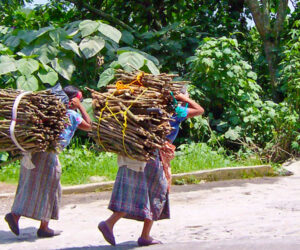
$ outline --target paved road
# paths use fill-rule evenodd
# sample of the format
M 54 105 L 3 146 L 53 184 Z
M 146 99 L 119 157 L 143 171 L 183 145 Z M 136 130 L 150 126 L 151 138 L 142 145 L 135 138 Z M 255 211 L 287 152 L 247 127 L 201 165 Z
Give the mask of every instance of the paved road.
M 262 178 L 247 180 L 237 180 L 206 183 L 186 186 L 174 187 L 171 196 L 171 220 L 160 221 L 154 224 L 153 231 L 153 236 L 163 241 L 163 245 L 149 247 L 145 249 L 237 249 L 241 250 L 260 249 L 300 249 L 300 160 L 286 167 L 295 174 L 287 177 Z M 142 223 L 128 220 L 121 220 L 114 230 L 118 246 L 113 248 L 107 244 L 97 230 L 97 223 L 111 214 L 107 207 L 109 196 L 109 192 L 79 195 L 63 196 L 64 200 L 60 220 L 51 222 L 52 228 L 64 230 L 63 234 L 55 238 L 47 239 L 38 239 L 35 235 L 38 222 L 25 218 L 20 221 L 21 234 L 18 238 L 10 232 L 4 220 L 0 219 L 0 249 L 132 249 L 137 248 L 136 242 L 142 227 Z M 11 199 L 1 199 L 1 206 L 7 209 L 11 203 Z M 0 216 L 3 218 L 5 212 L 1 209 Z

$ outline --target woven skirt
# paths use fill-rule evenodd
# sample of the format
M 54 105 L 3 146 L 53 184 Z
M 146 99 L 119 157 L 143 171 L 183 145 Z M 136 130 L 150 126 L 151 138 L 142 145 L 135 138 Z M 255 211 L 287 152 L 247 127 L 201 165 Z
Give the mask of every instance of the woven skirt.
M 28 169 L 21 165 L 19 182 L 12 208 L 12 212 L 18 215 L 27 217 L 38 220 L 48 221 L 51 219 L 58 219 L 59 215 L 59 207 L 61 195 L 61 187 L 60 183 L 61 169 L 57 154 L 44 152 L 40 152 L 32 155 L 32 161 L 35 166 L 35 169 Z
M 170 218 L 168 193 L 167 188 L 167 181 L 164 173 L 162 164 L 160 162 L 158 154 L 156 159 L 148 162 L 145 168 L 144 172 L 138 172 L 130 169 L 125 166 L 119 168 L 108 209 L 117 212 L 125 212 L 126 214 L 125 218 L 142 221 L 146 219 L 157 221 L 163 219 Z

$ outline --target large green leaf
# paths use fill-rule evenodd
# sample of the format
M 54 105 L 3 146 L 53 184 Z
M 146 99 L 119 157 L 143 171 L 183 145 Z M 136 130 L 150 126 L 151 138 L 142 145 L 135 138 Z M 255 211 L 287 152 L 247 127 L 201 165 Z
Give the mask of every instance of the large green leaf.
M 22 76 L 18 77 L 17 82 L 17 88 L 20 89 L 30 91 L 34 91 L 38 90 L 39 86 L 38 84 L 38 80 L 32 75 L 28 75 L 30 76 Z
M 145 60 L 144 56 L 141 55 L 135 52 L 125 52 L 118 56 L 118 61 L 123 68 L 128 71 L 132 71 L 137 70 L 144 66 Z
M 136 52 L 142 55 L 147 59 L 152 61 L 154 64 L 158 66 L 160 64 L 157 58 L 146 53 L 137 49 L 136 49 L 129 47 L 122 47 L 118 49 L 117 53 L 120 54 L 124 53 L 125 52 Z
M 129 45 L 132 45 L 134 40 L 134 36 L 129 32 L 125 30 L 126 31 L 122 31 L 122 33 L 121 40 L 125 43 Z
M 66 40 L 66 39 L 68 35 L 66 31 L 64 29 L 60 28 L 55 30 L 54 30 L 49 33 L 50 38 L 56 43 L 58 44 L 62 41 Z
M 92 98 L 85 98 L 82 103 L 82 104 L 86 110 L 86 111 L 92 120 L 93 121 L 95 121 L 96 123 L 97 120 L 94 115 L 93 109 L 92 106 Z
M 1 43 L 0 44 L 0 54 L 1 52 L 4 53 L 10 52 L 9 48 L 4 45 Z
M 78 45 L 73 41 L 71 40 L 66 40 L 64 41 L 63 41 L 60 43 L 63 48 L 67 50 L 71 50 L 76 53 L 80 58 L 81 56 Z
M 111 68 L 106 69 L 100 76 L 100 79 L 99 79 L 97 87 L 99 88 L 102 87 L 106 86 L 113 78 L 114 80 L 115 70 Z
M 0 33 L 3 34 L 7 34 L 10 28 L 5 26 L 0 26 Z
M 53 60 L 57 55 L 59 51 L 54 47 L 50 45 L 46 44 L 43 44 L 41 47 L 37 48 L 34 49 L 32 53 L 39 55 L 38 59 L 44 64 L 47 64 Z
M 1 75 L 16 71 L 17 70 L 16 66 L 15 61 L 14 59 L 9 57 L 10 56 L 0 56 L 0 75 Z
M 20 43 L 20 39 L 18 37 L 14 36 L 10 36 L 4 41 L 6 42 L 4 42 L 6 46 L 14 48 L 18 46 Z
M 51 26 L 47 26 L 49 27 L 45 27 L 38 30 L 32 30 L 30 31 L 22 30 L 18 32 L 18 38 L 19 38 L 23 40 L 28 44 L 29 44 L 34 40 L 39 37 L 51 30 L 54 30 L 55 28 Z
M 35 60 L 30 58 L 24 58 L 17 61 L 17 67 L 18 71 L 22 73 L 24 75 L 29 75 L 38 70 L 39 69 L 39 65 L 38 61 Z
M 72 37 L 76 35 L 78 33 L 79 29 L 78 25 L 79 27 L 79 24 L 83 21 L 75 21 L 73 22 L 72 22 L 66 25 L 65 27 L 66 33 L 67 31 L 68 36 Z
M 148 60 L 146 61 L 146 65 L 151 73 L 154 75 L 158 75 L 160 73 L 159 70 L 152 61 Z
M 99 22 L 99 24 L 98 31 L 99 31 L 104 35 L 117 43 L 119 43 L 120 40 L 122 36 L 122 33 L 117 29 L 107 24 Z
M 52 67 L 62 76 L 66 79 L 69 80 L 70 80 L 73 72 L 75 70 L 75 66 L 70 58 L 64 57 L 60 58 L 56 58 L 53 60 L 51 62 Z
M 89 20 L 85 20 L 83 21 L 79 24 L 79 28 L 81 32 L 82 37 L 85 37 L 90 35 L 96 31 L 97 31 L 98 27 L 99 27 L 99 23 L 95 21 Z
M 48 83 L 53 86 L 55 85 L 58 79 L 58 74 L 50 67 L 46 65 L 44 65 L 44 68 L 41 68 L 38 73 L 39 78 L 40 78 L 43 83 Z
M 103 48 L 104 48 L 105 42 L 101 37 L 95 36 L 93 37 L 87 37 L 82 40 L 79 46 L 82 52 L 87 59 L 94 56 L 95 55 Z

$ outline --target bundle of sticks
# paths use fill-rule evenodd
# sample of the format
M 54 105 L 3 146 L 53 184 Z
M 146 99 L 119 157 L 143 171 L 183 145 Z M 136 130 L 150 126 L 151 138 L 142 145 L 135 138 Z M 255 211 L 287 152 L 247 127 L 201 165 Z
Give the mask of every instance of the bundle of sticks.
M 26 151 L 32 152 L 47 151 L 57 151 L 59 148 L 60 134 L 65 129 L 65 125 L 69 123 L 64 104 L 49 91 L 41 91 L 34 93 L 30 93 L 23 96 L 19 103 L 17 110 L 17 115 L 16 124 L 14 128 L 14 134 L 18 144 Z M 12 114 L 13 106 L 17 97 L 21 92 L 17 90 L 7 89 L 0 89 L 0 151 L 13 152 L 11 153 L 18 154 L 22 150 L 12 141 L 10 127 L 12 120 Z
M 176 81 L 172 80 L 178 75 L 163 74 L 153 75 L 138 71 L 129 73 L 122 70 L 117 70 L 115 76 L 117 80 L 113 84 L 106 87 L 106 92 L 102 93 L 89 89 L 92 94 L 94 115 L 98 121 L 93 123 L 93 128 L 90 135 L 100 147 L 99 148 L 104 151 L 114 152 L 141 161 L 146 161 L 154 157 L 155 151 L 163 146 L 167 135 L 171 132 L 170 120 L 172 115 L 174 114 L 174 110 L 171 105 L 173 101 L 171 94 L 175 95 L 179 93 L 186 81 Z

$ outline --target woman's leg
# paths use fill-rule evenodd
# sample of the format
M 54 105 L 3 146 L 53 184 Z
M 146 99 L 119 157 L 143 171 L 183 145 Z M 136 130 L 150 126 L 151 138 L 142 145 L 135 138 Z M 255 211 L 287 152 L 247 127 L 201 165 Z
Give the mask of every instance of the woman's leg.
M 161 244 L 163 243 L 159 241 L 154 239 L 150 236 L 150 232 L 153 224 L 153 220 L 145 219 L 144 222 L 144 224 L 141 236 L 138 240 L 138 245 L 141 246 L 147 246 L 157 244 Z
M 112 232 L 113 230 L 113 228 L 116 222 L 120 219 L 126 215 L 126 213 L 124 212 L 113 212 L 113 213 L 105 222 L 108 227 Z
M 40 224 L 40 228 L 38 229 L 42 229 L 41 230 L 50 232 L 51 230 L 49 227 L 49 221 L 42 220 Z
M 153 223 L 153 221 L 148 219 L 145 219 L 144 222 L 143 230 L 142 231 L 141 238 L 148 240 L 149 240 L 153 239 L 150 237 L 150 233 Z
M 40 227 L 37 232 L 38 237 L 44 238 L 56 236 L 61 234 L 62 231 L 57 230 L 53 230 L 49 228 L 49 221 L 43 220 L 41 220 Z
M 100 230 L 104 237 L 106 241 L 110 243 L 111 245 L 115 245 L 116 244 L 115 239 L 113 233 L 113 228 L 116 222 L 120 219 L 126 215 L 126 213 L 124 212 L 113 212 L 113 214 L 105 221 L 100 222 L 98 225 L 98 229 Z

